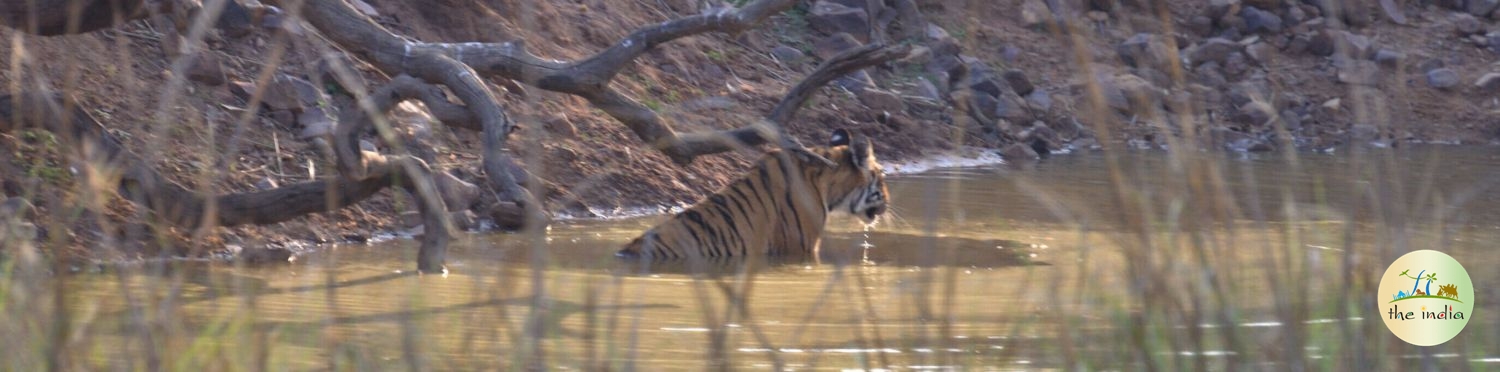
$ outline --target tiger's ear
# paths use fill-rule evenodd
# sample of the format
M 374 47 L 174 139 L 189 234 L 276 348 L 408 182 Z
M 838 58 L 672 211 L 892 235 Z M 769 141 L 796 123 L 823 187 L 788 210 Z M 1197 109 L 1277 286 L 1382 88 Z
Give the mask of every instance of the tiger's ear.
M 832 134 L 830 138 L 829 147 L 832 147 L 848 145 L 850 144 L 851 136 L 849 132 L 845 129 L 841 128 L 835 130 Z
M 850 145 L 851 153 L 850 160 L 857 169 L 864 169 L 870 167 L 875 160 L 875 156 L 873 150 L 873 146 L 868 137 L 862 136 L 852 141 L 854 142 Z

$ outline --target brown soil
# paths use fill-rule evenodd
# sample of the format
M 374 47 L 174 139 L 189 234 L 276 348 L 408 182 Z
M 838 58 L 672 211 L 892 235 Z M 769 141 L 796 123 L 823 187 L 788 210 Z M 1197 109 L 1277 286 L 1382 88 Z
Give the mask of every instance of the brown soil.
M 0 82 L 14 89 L 19 76 L 45 75 L 54 87 L 83 98 L 115 135 L 178 182 L 220 192 L 248 191 L 265 178 L 284 185 L 334 171 L 306 142 L 295 139 L 299 129 L 262 111 L 241 122 L 245 101 L 227 87 L 187 82 L 183 96 L 162 111 L 161 93 L 170 81 L 170 62 L 161 51 L 162 34 L 143 22 L 119 29 L 78 36 L 38 37 L 0 30 L 9 42 L 0 46 L 8 64 Z M 1399 69 L 1382 75 L 1378 89 L 1356 89 L 1338 82 L 1332 59 L 1305 54 L 1284 54 L 1255 71 L 1263 71 L 1275 94 L 1294 93 L 1316 108 L 1335 98 L 1347 102 L 1331 113 L 1313 113 L 1292 136 L 1313 147 L 1348 142 L 1353 124 L 1372 124 L 1395 141 L 1494 142 L 1500 134 L 1500 105 L 1468 86 L 1480 75 L 1500 68 L 1489 64 L 1500 55 L 1454 37 L 1449 10 L 1409 5 L 1405 8 L 1413 27 L 1382 21 L 1355 30 L 1385 48 L 1406 53 L 1408 65 L 1436 57 L 1460 75 L 1460 88 L 1449 91 L 1427 88 L 1424 75 Z M 577 98 L 528 87 L 519 93 L 494 85 L 511 117 L 525 128 L 511 138 L 512 149 L 529 170 L 576 195 L 588 209 L 606 214 L 625 208 L 689 203 L 738 176 L 755 153 L 708 155 L 682 168 L 644 144 L 619 123 Z M 692 36 L 649 52 L 616 79 L 614 84 L 664 115 L 678 132 L 739 127 L 768 112 L 786 90 L 814 67 L 815 56 L 784 65 L 771 57 L 770 49 L 783 44 L 808 52 L 823 35 L 808 29 L 805 4 L 746 34 Z M 1085 123 L 1084 137 L 1103 119 L 1113 135 L 1103 143 L 1162 138 L 1158 124 L 1116 115 L 1104 119 L 1088 115 L 1079 60 L 1093 62 L 1090 66 L 1124 72 L 1114 46 L 1138 32 L 1160 32 L 1161 24 L 1139 9 L 1125 8 L 1080 26 L 1083 57 L 1076 56 L 1069 36 L 1025 27 L 1018 14 L 1023 0 L 963 1 L 917 1 L 928 20 L 948 31 L 969 54 L 1000 70 L 1019 69 L 1057 102 L 1042 120 L 1055 128 L 1073 118 Z M 696 13 L 698 1 L 371 1 L 380 22 L 396 32 L 427 41 L 505 41 L 523 39 L 534 53 L 549 58 L 578 59 L 602 49 L 641 26 Z M 0 136 L 0 174 L 7 196 L 27 196 L 41 210 L 36 221 L 62 247 L 59 256 L 109 259 L 142 257 L 162 253 L 135 225 L 135 209 L 111 195 L 101 218 L 92 217 L 67 157 L 41 133 Z M 1002 146 L 951 124 L 955 113 L 944 105 L 929 107 L 907 100 L 911 111 L 884 125 L 849 92 L 827 87 L 788 128 L 809 145 L 822 142 L 833 128 L 850 127 L 872 135 L 884 162 L 909 160 L 969 145 Z M 171 232 L 165 240 L 175 254 L 213 251 L 228 245 L 253 246 L 366 239 L 376 233 L 401 228 L 400 212 L 414 208 L 395 189 L 351 208 L 267 226 L 221 228 L 206 239 L 188 239 Z M 276 44 L 266 31 L 239 38 L 214 37 L 209 44 L 231 81 L 252 81 L 268 66 Z M 439 167 L 478 183 L 477 136 L 466 130 L 437 129 Z M 276 71 L 306 77 L 328 44 L 310 34 L 294 38 Z M 871 72 L 881 87 L 915 97 L 920 74 L 900 64 Z M 1183 29 L 1188 19 L 1203 12 L 1201 1 L 1170 0 L 1173 29 Z M 1206 124 L 1240 128 L 1227 120 L 1231 108 L 1220 99 L 1203 98 Z M 570 212 L 554 197 L 554 211 Z M 1489 30 L 1499 30 L 1494 21 L 1481 18 Z M 1183 35 L 1192 44 L 1207 35 Z M 366 67 L 369 81 L 384 80 Z

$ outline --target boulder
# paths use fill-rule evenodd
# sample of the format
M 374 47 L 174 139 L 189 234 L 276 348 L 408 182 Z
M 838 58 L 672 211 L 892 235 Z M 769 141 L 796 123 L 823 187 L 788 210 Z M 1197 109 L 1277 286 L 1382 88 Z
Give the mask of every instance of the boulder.
M 335 121 L 332 115 L 325 112 L 323 108 L 319 107 L 313 107 L 296 115 L 296 121 L 302 128 L 297 137 L 303 140 L 315 138 L 322 138 L 332 136 L 335 130 Z
M 771 50 L 770 53 L 775 59 L 786 65 L 794 65 L 801 62 L 805 55 L 802 51 L 795 48 L 784 45 L 779 45 Z
M 11 197 L 0 203 L 0 225 L 4 224 L 6 218 L 27 219 L 35 218 L 35 207 L 27 199 L 19 197 Z
M 441 199 L 450 210 L 466 210 L 471 208 L 479 199 L 481 192 L 479 187 L 471 183 L 462 180 L 447 172 L 433 172 L 433 180 Z
M 1244 31 L 1248 33 L 1276 33 L 1283 31 L 1283 19 L 1272 12 L 1262 10 L 1254 6 L 1247 6 L 1242 9 L 1239 15 L 1245 22 L 1245 26 Z
M 1051 17 L 1051 12 L 1046 4 L 1041 0 L 1024 0 L 1021 5 L 1020 14 L 1022 25 L 1029 28 L 1040 28 L 1045 26 Z
M 1499 8 L 1500 8 L 1500 0 L 1467 0 L 1467 11 L 1474 16 L 1482 17 L 1486 17 Z
M 1203 43 L 1191 49 L 1188 53 L 1189 59 L 1194 66 L 1202 64 L 1206 62 L 1216 62 L 1222 65 L 1231 54 L 1239 52 L 1243 47 L 1238 43 L 1222 38 L 1210 38 Z
M 848 33 L 863 42 L 867 41 L 870 32 L 868 15 L 865 9 L 853 8 L 829 1 L 818 1 L 809 12 L 808 23 L 815 30 L 828 34 Z
M 996 98 L 996 103 L 994 106 L 994 117 L 1018 123 L 1031 122 L 1032 116 L 1027 108 L 1027 104 L 1025 100 L 1014 92 L 1007 91 Z
M 277 74 L 268 85 L 263 95 L 262 103 L 274 110 L 284 110 L 299 113 L 308 108 L 317 106 L 326 99 L 321 90 L 309 81 L 293 76 L 285 74 Z
M 1257 128 L 1264 127 L 1272 123 L 1272 120 L 1276 118 L 1277 114 L 1276 110 L 1269 104 L 1261 101 L 1255 100 L 1240 106 L 1233 118 L 1237 122 Z
M 862 45 L 862 43 L 852 35 L 848 33 L 837 33 L 828 37 L 821 39 L 814 43 L 813 48 L 813 55 L 820 59 L 827 60 L 845 51 Z
M 1377 84 L 1379 80 L 1380 74 L 1379 66 L 1373 61 L 1361 60 L 1356 61 L 1351 61 L 1338 68 L 1337 78 L 1339 82 L 1347 84 L 1372 86 Z
M 1034 111 L 1041 112 L 1047 112 L 1052 106 L 1052 99 L 1050 94 L 1043 90 L 1038 89 L 1033 91 L 1028 95 L 1026 97 L 1028 108 Z
M 1273 63 L 1276 53 L 1277 55 L 1276 47 L 1265 42 L 1257 42 L 1246 47 L 1245 54 L 1253 61 L 1262 66 L 1267 66 Z
M 1377 64 L 1384 68 L 1393 69 L 1399 69 L 1403 64 L 1407 57 L 1405 53 L 1387 49 L 1380 49 L 1375 55 L 1374 59 Z
M 1323 29 L 1314 34 L 1308 47 L 1309 51 L 1318 56 L 1332 56 L 1336 53 L 1355 59 L 1367 59 L 1373 56 L 1374 52 L 1373 44 L 1367 37 L 1344 30 L 1330 29 Z
M 220 59 L 216 53 L 206 51 L 197 53 L 193 62 L 186 72 L 186 76 L 190 80 L 212 86 L 216 86 L 224 84 L 227 79 Z
M 1234 14 L 1242 5 L 1240 0 L 1209 0 L 1209 3 L 1206 16 L 1213 19 L 1218 19 L 1231 14 Z
M 1002 75 L 1002 77 L 1016 94 L 1023 96 L 1030 94 L 1035 88 L 1024 73 L 1019 70 L 1013 69 L 1005 71 Z
M 1465 13 L 1456 13 L 1451 20 L 1453 26 L 1454 34 L 1460 37 L 1466 37 L 1484 32 L 1484 25 L 1479 19 L 1472 15 Z
M 1133 67 L 1146 67 L 1161 70 L 1170 65 L 1176 53 L 1158 36 L 1145 33 L 1141 33 L 1133 36 L 1120 44 L 1116 48 L 1116 52 L 1124 63 Z
M 1013 162 L 1022 161 L 1036 160 L 1040 158 L 1040 154 L 1030 145 L 1021 143 L 1013 143 L 1001 149 L 1001 155 L 1005 160 Z
M 865 89 L 857 92 L 857 97 L 862 104 L 876 112 L 900 113 L 905 111 L 906 107 L 900 96 L 895 93 L 889 91 L 878 89 Z

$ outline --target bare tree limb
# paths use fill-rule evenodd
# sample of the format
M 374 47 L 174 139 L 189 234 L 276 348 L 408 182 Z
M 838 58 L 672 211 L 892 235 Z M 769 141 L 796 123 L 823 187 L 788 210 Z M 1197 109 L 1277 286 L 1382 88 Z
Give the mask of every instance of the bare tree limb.
M 221 195 L 203 195 L 171 182 L 125 149 L 84 109 L 75 102 L 47 94 L 26 93 L 16 96 L 0 96 L 0 134 L 30 128 L 44 129 L 57 135 L 61 143 L 70 148 L 95 169 L 119 173 L 106 176 L 126 197 L 153 211 L 156 217 L 172 225 L 191 230 L 224 226 L 273 224 L 314 213 L 334 211 L 357 203 L 392 185 L 398 185 L 416 196 L 428 230 L 423 236 L 418 261 L 418 269 L 425 272 L 440 272 L 451 229 L 445 208 L 432 186 L 425 164 L 412 157 L 367 157 L 363 159 L 361 177 L 329 178 L 262 191 Z

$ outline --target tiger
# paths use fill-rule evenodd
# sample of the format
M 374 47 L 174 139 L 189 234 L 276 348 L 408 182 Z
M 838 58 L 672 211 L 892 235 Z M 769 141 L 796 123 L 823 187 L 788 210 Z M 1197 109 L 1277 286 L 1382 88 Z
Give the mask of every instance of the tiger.
M 873 225 L 887 210 L 889 196 L 882 167 L 877 161 L 870 141 L 863 136 L 856 137 L 846 129 L 837 129 L 831 135 L 828 147 L 806 149 L 824 159 L 784 150 L 772 150 L 756 162 L 746 175 L 643 233 L 616 252 L 619 257 L 645 257 L 663 259 L 742 257 L 754 254 L 777 256 L 817 254 L 828 216 L 835 210 L 855 215 L 867 225 Z

